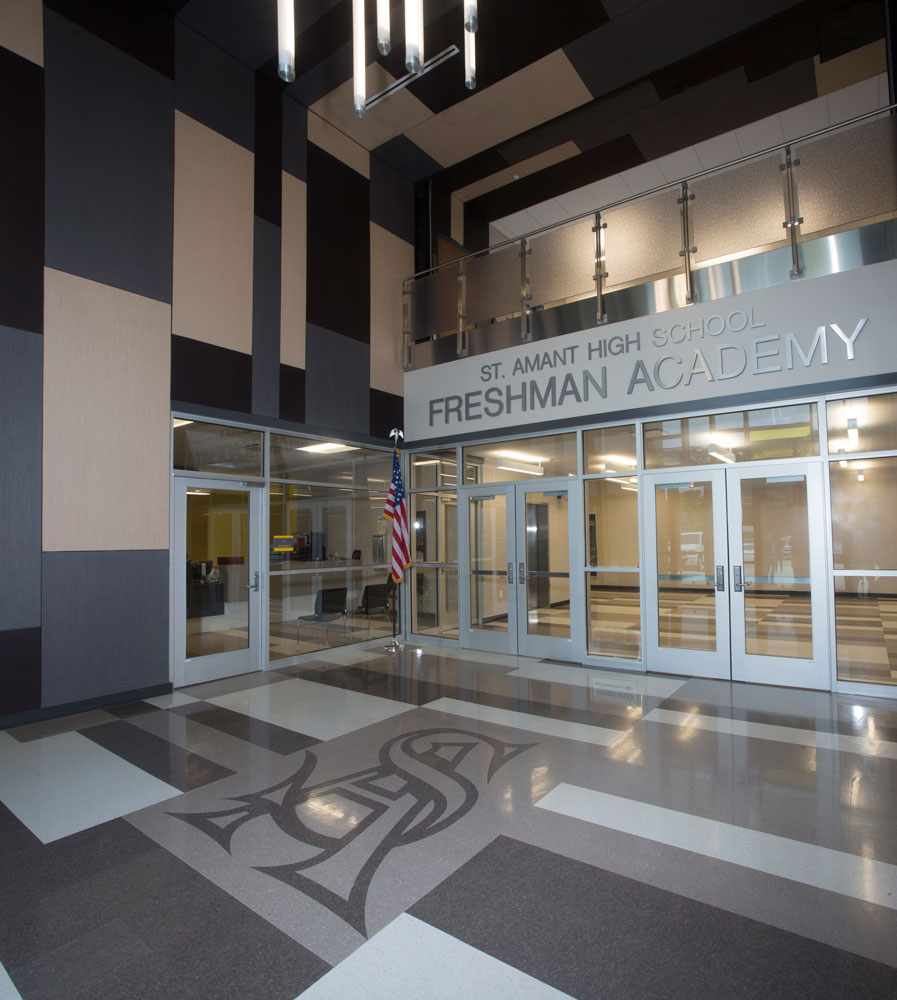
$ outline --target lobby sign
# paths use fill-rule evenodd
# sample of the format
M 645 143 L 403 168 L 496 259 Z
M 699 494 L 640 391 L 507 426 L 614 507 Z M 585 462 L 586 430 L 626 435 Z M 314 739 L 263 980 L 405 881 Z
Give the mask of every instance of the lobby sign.
M 410 372 L 405 374 L 405 425 L 409 440 L 427 440 L 490 432 L 507 427 L 537 427 L 542 422 L 572 418 L 587 423 L 600 422 L 603 413 L 627 412 L 693 400 L 703 408 L 705 400 L 897 371 L 896 262 L 890 261 L 834 275 L 801 281 L 540 341 Z

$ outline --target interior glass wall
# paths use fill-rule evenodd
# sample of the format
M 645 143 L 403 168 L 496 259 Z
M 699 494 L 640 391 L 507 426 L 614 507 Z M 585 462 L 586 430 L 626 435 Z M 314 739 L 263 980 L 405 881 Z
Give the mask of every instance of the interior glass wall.
M 643 426 L 645 469 L 654 469 L 808 457 L 819 455 L 817 404 L 804 404 L 705 415 L 648 422 Z
M 411 631 L 418 634 L 454 639 L 458 639 L 458 537 L 457 461 L 455 448 L 432 452 L 421 452 L 411 455 L 409 478 L 413 487 L 407 501 L 411 535 L 412 564 L 410 597 L 411 607 Z
M 463 449 L 464 484 L 472 484 L 517 481 L 577 475 L 576 433 L 561 434 L 518 439 L 471 446 Z

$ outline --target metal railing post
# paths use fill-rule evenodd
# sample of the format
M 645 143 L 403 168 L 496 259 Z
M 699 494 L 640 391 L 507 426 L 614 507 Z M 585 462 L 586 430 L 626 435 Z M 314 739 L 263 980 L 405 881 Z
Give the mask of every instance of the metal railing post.
M 413 337 L 411 312 L 412 279 L 403 279 L 402 292 L 403 332 L 403 345 L 402 366 L 405 371 L 411 370 L 413 366 Z
M 465 322 L 467 318 L 466 307 L 466 282 L 467 272 L 464 260 L 459 260 L 457 267 L 457 333 L 456 356 L 460 358 L 468 357 L 468 336 Z
M 681 208 L 682 244 L 682 248 L 679 252 L 679 256 L 683 258 L 684 274 L 686 286 L 686 303 L 695 303 L 695 296 L 693 282 L 691 255 L 697 252 L 697 247 L 692 244 L 692 226 L 688 203 L 694 199 L 694 194 L 689 192 L 688 183 L 684 180 L 681 184 L 681 195 L 677 201 Z
M 780 165 L 780 170 L 784 172 L 784 180 L 787 217 L 782 227 L 789 231 L 792 256 L 792 267 L 789 275 L 792 280 L 800 278 L 802 274 L 799 257 L 798 246 L 799 227 L 803 220 L 799 213 L 797 193 L 793 168 L 800 165 L 800 159 L 793 159 L 791 145 L 786 145 L 785 150 L 785 163 Z
M 599 210 L 594 216 L 595 224 L 592 229 L 595 235 L 595 255 L 594 278 L 596 289 L 596 314 L 597 324 L 601 325 L 607 323 L 607 316 L 604 303 L 604 283 L 609 274 L 605 269 L 605 248 L 604 233 L 608 224 L 601 221 L 601 214 Z
M 521 342 L 528 342 L 532 339 L 531 316 L 531 303 L 532 297 L 530 289 L 531 285 L 530 262 L 532 252 L 528 245 L 525 237 L 520 242 L 519 256 L 520 260 L 520 275 L 521 289 L 520 293 L 521 305 Z

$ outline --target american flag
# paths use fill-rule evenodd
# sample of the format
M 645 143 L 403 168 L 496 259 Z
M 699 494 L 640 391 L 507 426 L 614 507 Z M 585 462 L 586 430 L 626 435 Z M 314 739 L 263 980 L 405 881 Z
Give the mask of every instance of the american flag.
M 392 578 L 397 584 L 403 580 L 404 570 L 410 566 L 409 531 L 405 498 L 405 492 L 403 484 L 398 449 L 394 450 L 393 473 L 384 514 L 388 518 L 393 522 L 392 571 Z

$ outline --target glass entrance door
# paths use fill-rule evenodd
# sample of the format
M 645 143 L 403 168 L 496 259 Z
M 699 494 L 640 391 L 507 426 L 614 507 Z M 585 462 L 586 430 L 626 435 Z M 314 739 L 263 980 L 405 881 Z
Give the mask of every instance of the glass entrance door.
M 174 482 L 174 523 L 175 527 L 173 604 L 174 684 L 180 686 L 261 669 L 261 544 L 259 490 L 242 484 L 177 478 Z
M 696 473 L 693 477 L 671 474 L 646 477 L 647 571 L 651 592 L 648 609 L 648 664 L 650 670 L 781 685 L 828 689 L 829 679 L 825 622 L 821 471 L 818 463 L 763 468 L 738 468 Z
M 578 519 L 569 509 L 576 499 L 565 479 L 553 483 L 525 484 L 479 487 L 463 490 L 461 498 L 467 572 L 462 597 L 462 644 L 470 648 L 575 661 L 579 656 L 580 611 L 578 591 L 571 587 L 570 553 L 575 543 L 573 535 Z

